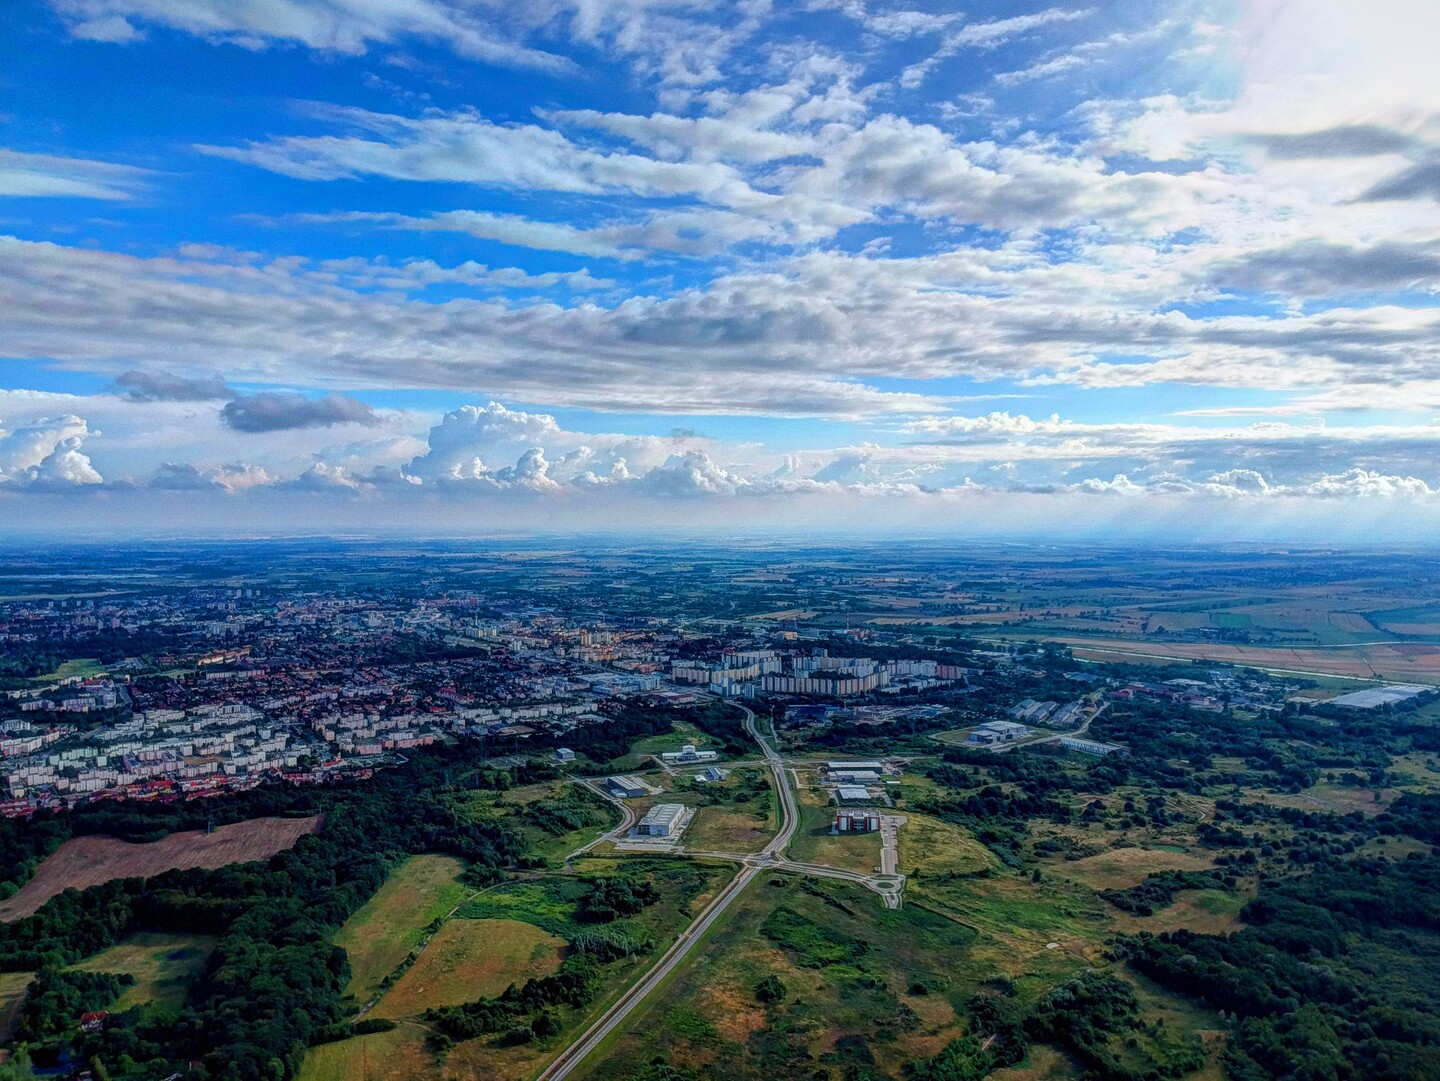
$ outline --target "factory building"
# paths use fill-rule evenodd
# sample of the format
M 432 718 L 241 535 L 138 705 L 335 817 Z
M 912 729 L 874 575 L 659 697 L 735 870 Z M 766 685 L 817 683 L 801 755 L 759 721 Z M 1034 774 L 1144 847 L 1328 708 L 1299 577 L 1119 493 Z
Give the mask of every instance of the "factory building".
M 866 787 L 858 785 L 841 785 L 836 790 L 837 800 L 841 802 L 849 801 L 854 802 L 869 800 L 871 795 Z
M 622 799 L 639 798 L 648 794 L 649 790 L 647 786 L 636 777 L 629 775 L 608 777 L 605 782 L 606 786 L 612 795 Z
M 1116 745 L 1075 737 L 1067 737 L 1059 740 L 1060 745 L 1067 749 L 1094 756 L 1103 757 L 1118 753 L 1123 753 L 1126 748 Z
M 1016 740 L 1028 735 L 1030 731 L 1025 725 L 1007 721 L 991 721 L 978 726 L 968 737 L 969 742 L 983 744 L 991 744 Z
M 691 812 L 685 805 L 672 803 L 654 805 L 641 820 L 637 827 L 637 832 L 643 836 L 658 837 L 671 837 L 678 836 L 688 824 Z

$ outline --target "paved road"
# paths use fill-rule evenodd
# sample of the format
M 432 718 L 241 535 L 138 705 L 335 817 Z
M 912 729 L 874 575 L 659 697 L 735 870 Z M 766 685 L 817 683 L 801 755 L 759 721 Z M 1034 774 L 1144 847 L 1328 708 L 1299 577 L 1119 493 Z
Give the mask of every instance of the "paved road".
M 898 828 L 906 822 L 905 816 L 882 815 L 880 832 L 882 845 L 880 870 L 882 875 L 887 877 L 896 876 L 898 869 Z
M 567 1076 L 580 1065 L 677 966 L 760 871 L 762 865 L 746 863 L 735 877 L 710 903 L 696 920 L 681 934 L 644 979 L 630 988 L 574 1043 L 537 1076 L 536 1081 L 556 1081 Z
M 745 728 L 759 744 L 776 778 L 776 789 L 780 796 L 781 825 L 776 835 L 755 859 L 745 858 L 739 872 L 678 938 L 643 979 L 632 986 L 587 1029 L 582 1036 L 538 1075 L 535 1081 L 557 1081 L 570 1075 L 678 965 L 757 875 L 778 862 L 778 857 L 793 835 L 798 823 L 794 795 L 788 784 L 783 759 L 758 731 L 754 712 L 741 705 L 745 713 Z
M 634 825 L 636 820 L 635 812 L 626 802 L 614 797 L 600 786 L 586 780 L 571 777 L 572 782 L 601 797 L 619 808 L 623 815 L 621 824 L 608 832 L 604 833 L 567 855 L 563 861 L 567 871 L 572 861 L 605 841 L 616 841 L 625 836 Z

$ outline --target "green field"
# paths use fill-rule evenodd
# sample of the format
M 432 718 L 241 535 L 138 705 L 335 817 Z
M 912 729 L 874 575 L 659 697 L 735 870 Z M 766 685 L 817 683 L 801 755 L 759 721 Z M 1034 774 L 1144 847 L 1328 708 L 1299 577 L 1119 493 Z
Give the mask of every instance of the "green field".
M 464 865 L 454 858 L 428 855 L 409 858 L 392 873 L 376 895 L 344 924 L 335 937 L 335 944 L 347 950 L 353 976 L 345 991 L 361 1003 L 368 1002 L 380 989 L 382 983 L 424 938 L 428 926 L 435 920 L 445 917 L 473 891 L 456 880 Z
M 124 990 L 113 1009 L 122 1010 L 138 1005 L 150 1003 L 165 1007 L 178 1008 L 184 1004 L 189 981 L 203 967 L 219 940 L 214 937 L 157 933 L 142 933 L 72 966 L 76 970 L 130 974 L 136 982 Z
M 369 1016 L 393 1020 L 417 1016 L 430 1008 L 461 1004 L 481 997 L 498 995 L 512 983 L 523 984 L 526 979 L 551 973 L 558 967 L 566 941 L 529 923 L 514 920 L 454 919 L 444 925 L 402 977 L 386 992 Z

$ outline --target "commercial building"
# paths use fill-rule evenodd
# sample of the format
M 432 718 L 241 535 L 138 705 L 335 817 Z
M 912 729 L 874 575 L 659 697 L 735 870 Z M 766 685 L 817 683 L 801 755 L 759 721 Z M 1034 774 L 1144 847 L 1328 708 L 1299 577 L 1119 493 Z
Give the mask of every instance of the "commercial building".
M 692 813 L 689 808 L 681 804 L 668 803 L 655 805 L 648 811 L 637 826 L 637 831 L 640 835 L 652 837 L 672 837 L 679 836 L 687 826 Z
M 837 813 L 832 832 L 879 832 L 881 824 L 881 816 L 877 811 L 842 809 Z

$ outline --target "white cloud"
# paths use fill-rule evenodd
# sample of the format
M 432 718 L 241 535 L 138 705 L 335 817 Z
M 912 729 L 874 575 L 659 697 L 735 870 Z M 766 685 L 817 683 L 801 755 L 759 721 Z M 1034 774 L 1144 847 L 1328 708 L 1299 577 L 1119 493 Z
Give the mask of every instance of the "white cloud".
M 28 153 L 0 148 L 0 196 L 19 197 L 57 197 L 117 201 L 130 200 L 152 176 L 147 170 L 113 163 L 42 154 Z

